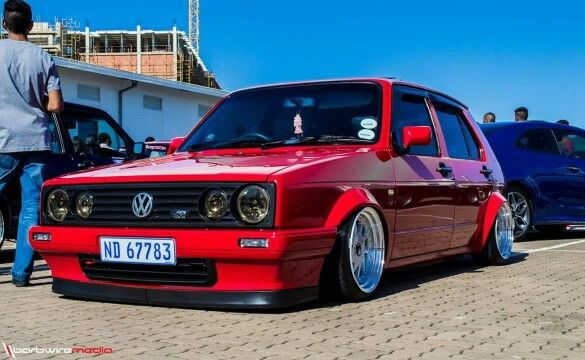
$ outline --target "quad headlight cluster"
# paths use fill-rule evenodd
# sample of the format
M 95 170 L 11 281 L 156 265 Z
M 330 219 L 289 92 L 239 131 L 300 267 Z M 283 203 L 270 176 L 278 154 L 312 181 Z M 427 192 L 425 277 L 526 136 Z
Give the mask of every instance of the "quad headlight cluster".
M 270 195 L 267 190 L 260 186 L 256 185 L 249 185 L 237 193 L 237 198 L 233 202 L 239 219 L 244 222 L 251 225 L 259 224 L 267 217 L 270 212 L 271 200 Z M 223 218 L 230 208 L 230 203 L 227 194 L 221 190 L 210 190 L 204 198 L 202 208 L 205 216 L 212 220 L 219 220 Z
M 89 192 L 85 191 L 77 193 L 74 197 L 73 208 L 69 194 L 65 190 L 57 189 L 50 192 L 46 201 L 46 208 L 45 208 L 47 216 L 54 221 L 59 222 L 63 222 L 67 217 L 71 209 L 80 219 L 87 219 L 92 215 L 94 204 L 94 197 Z
M 212 188 L 203 193 L 198 205 L 200 214 L 209 221 L 218 222 L 225 218 L 228 213 L 232 214 L 236 221 L 249 225 L 260 225 L 271 214 L 272 198 L 271 191 L 263 186 L 251 184 L 242 186 L 230 196 L 223 190 L 219 188 Z M 89 220 L 94 212 L 95 198 L 88 190 L 81 190 L 67 191 L 61 188 L 51 189 L 45 199 L 44 210 L 46 217 L 55 222 L 60 223 L 65 221 L 72 216 L 80 220 Z

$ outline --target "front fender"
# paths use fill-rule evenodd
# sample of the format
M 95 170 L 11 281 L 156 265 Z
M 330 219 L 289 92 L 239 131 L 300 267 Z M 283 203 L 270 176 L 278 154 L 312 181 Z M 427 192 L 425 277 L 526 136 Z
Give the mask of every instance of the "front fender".
M 382 218 L 383 210 L 369 190 L 361 188 L 353 188 L 344 192 L 337 200 L 331 210 L 325 222 L 325 227 L 340 227 L 347 218 L 358 209 L 368 206 L 370 206 L 378 210 Z
M 506 202 L 506 198 L 499 192 L 493 192 L 487 201 L 482 206 L 478 214 L 477 221 L 478 226 L 471 243 L 471 248 L 473 253 L 480 253 L 483 249 L 489 238 L 497 214 L 501 206 Z

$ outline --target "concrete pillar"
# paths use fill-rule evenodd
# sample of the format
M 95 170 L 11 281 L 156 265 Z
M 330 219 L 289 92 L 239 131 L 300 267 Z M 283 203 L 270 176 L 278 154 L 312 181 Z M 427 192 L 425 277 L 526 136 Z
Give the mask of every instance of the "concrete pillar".
M 88 63 L 90 62 L 91 44 L 91 39 L 90 28 L 91 27 L 87 26 L 85 28 L 85 37 L 86 57 L 86 62 Z
M 174 76 L 174 80 L 178 80 L 178 43 L 177 28 L 175 24 L 173 27 L 172 52 L 173 50 L 173 65 L 174 67 L 173 72 Z
M 136 48 L 137 54 L 137 73 L 141 74 L 142 72 L 142 39 L 141 26 L 137 24 L 137 50 Z

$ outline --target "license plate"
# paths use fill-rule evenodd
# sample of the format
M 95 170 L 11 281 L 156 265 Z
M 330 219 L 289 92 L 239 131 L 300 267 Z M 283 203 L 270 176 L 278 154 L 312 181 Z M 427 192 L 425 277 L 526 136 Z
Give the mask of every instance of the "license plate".
M 150 238 L 128 238 L 100 237 L 100 253 L 102 262 L 108 262 L 138 264 L 176 265 L 176 248 L 174 239 Z

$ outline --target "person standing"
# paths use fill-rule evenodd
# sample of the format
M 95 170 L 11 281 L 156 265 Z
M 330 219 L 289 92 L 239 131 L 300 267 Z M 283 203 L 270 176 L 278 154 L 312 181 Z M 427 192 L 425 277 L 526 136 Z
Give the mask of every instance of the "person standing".
M 21 0 L 8 0 L 4 2 L 2 27 L 8 32 L 8 38 L 0 41 L 0 193 L 4 192 L 8 183 L 18 178 L 22 189 L 21 202 L 21 210 L 18 223 L 16 252 L 12 273 L 12 283 L 18 287 L 28 286 L 33 269 L 34 259 L 34 252 L 29 243 L 28 234 L 30 228 L 38 224 L 40 192 L 51 148 L 51 134 L 48 129 L 50 119 L 48 112 L 62 112 L 64 104 L 61 91 L 60 80 L 54 61 L 48 53 L 28 41 L 28 35 L 33 27 L 32 10 L 29 4 Z
M 496 116 L 494 113 L 490 112 L 489 112 L 485 114 L 484 114 L 483 118 L 483 122 L 484 124 L 489 123 L 495 123 L 496 121 Z
M 525 107 L 519 107 L 514 111 L 515 113 L 515 120 L 516 122 L 520 122 L 527 121 L 528 119 L 528 109 Z

